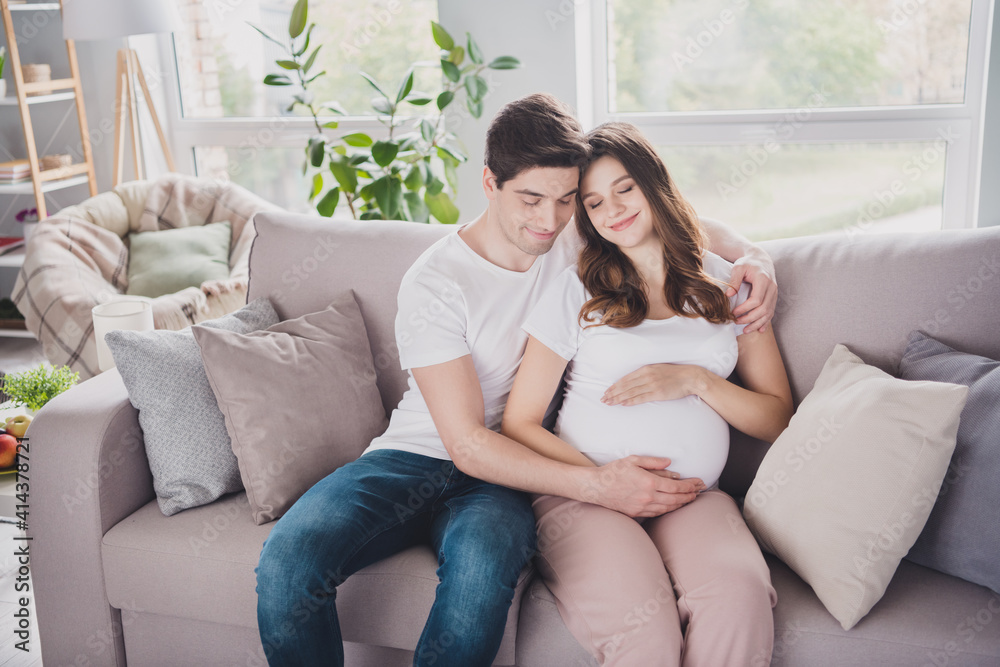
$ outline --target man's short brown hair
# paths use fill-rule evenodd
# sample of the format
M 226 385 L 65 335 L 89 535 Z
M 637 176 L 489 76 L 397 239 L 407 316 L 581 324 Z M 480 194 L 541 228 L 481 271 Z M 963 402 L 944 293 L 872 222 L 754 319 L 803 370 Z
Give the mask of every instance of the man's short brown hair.
M 494 116 L 486 133 L 485 164 L 496 177 L 498 188 L 525 170 L 537 167 L 580 167 L 585 165 L 589 154 L 589 150 L 580 125 L 569 107 L 551 95 L 538 93 L 516 100 L 507 104 Z

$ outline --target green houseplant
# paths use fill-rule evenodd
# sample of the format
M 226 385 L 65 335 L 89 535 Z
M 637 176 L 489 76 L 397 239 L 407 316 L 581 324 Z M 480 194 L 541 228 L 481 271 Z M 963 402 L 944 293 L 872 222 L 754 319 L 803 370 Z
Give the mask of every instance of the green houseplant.
M 487 61 L 469 33 L 463 47 L 441 25 L 431 22 L 431 34 L 440 49 L 441 90 L 433 94 L 414 90 L 414 65 L 410 67 L 392 93 L 371 76 L 360 73 L 376 94 L 371 103 L 379 121 L 386 129 L 386 136 L 377 139 L 360 132 L 332 137 L 327 132 L 338 128 L 338 121 L 321 118 L 348 113 L 337 101 L 317 102 L 309 86 L 326 73 L 312 71 L 322 44 L 309 46 L 316 24 L 308 22 L 308 0 L 298 0 L 290 16 L 287 43 L 256 26 L 251 26 L 284 50 L 287 57 L 274 62 L 288 73 L 268 74 L 263 83 L 272 86 L 296 86 L 301 90 L 293 95 L 288 112 L 302 105 L 311 116 L 316 130 L 306 146 L 305 174 L 312 173 L 310 198 L 321 215 L 330 217 L 342 199 L 354 219 L 403 219 L 428 223 L 431 217 L 448 224 L 455 223 L 460 215 L 454 201 L 457 187 L 456 167 L 467 159 L 458 145 L 456 136 L 448 131 L 445 114 L 450 105 L 463 96 L 467 111 L 479 119 L 490 86 L 483 74 L 487 69 L 502 70 L 520 68 L 520 61 L 508 55 Z M 423 107 L 433 103 L 437 113 L 414 119 L 405 117 L 410 107 Z
M 67 365 L 56 368 L 48 364 L 43 364 L 35 368 L 20 372 L 5 375 L 0 384 L 0 390 L 9 396 L 15 405 L 23 405 L 32 411 L 37 411 L 53 398 L 71 387 L 79 381 L 79 373 L 72 371 Z

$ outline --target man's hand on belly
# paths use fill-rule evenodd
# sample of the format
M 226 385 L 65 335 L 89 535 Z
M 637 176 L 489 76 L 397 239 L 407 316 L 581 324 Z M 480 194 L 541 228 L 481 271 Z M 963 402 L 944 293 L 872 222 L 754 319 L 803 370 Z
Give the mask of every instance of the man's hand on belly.
M 699 492 L 706 487 L 700 479 L 677 480 L 676 474 L 664 469 L 664 460 L 669 464 L 669 460 L 658 457 L 629 456 L 594 469 L 582 494 L 583 500 L 615 510 L 632 517 L 655 517 L 674 510 L 694 500 Z
M 608 405 L 622 405 L 629 406 L 654 401 L 662 401 L 679 399 L 697 393 L 699 384 L 705 369 L 700 366 L 662 363 L 643 366 L 623 377 L 608 388 L 602 398 L 602 402 Z

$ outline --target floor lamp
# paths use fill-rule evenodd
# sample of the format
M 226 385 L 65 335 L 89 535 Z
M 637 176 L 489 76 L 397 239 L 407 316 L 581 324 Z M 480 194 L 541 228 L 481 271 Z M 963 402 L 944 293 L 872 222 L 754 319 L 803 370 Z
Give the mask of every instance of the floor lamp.
M 183 27 L 174 0 L 74 0 L 63 3 L 63 26 L 64 38 L 85 41 L 120 39 L 142 34 L 175 32 Z M 144 97 L 169 170 L 175 170 L 172 154 L 155 110 L 148 86 L 136 53 L 132 48 L 121 48 L 117 55 L 115 115 L 115 147 L 113 187 L 121 183 L 125 156 L 126 126 L 130 128 L 131 140 L 136 179 L 145 179 L 137 111 L 138 85 Z

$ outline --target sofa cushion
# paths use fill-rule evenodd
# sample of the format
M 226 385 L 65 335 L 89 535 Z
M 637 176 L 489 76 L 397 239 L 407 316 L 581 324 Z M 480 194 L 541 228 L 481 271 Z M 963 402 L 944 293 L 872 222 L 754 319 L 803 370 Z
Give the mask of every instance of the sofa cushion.
M 898 564 L 918 536 L 930 512 L 934 496 L 927 493 L 944 478 L 954 448 L 960 414 L 969 391 L 966 387 L 947 383 L 902 381 L 866 364 L 843 345 L 837 345 L 814 386 L 765 457 L 748 492 L 744 508 L 747 523 L 764 549 L 778 556 L 810 584 L 829 611 L 847 630 L 854 626 L 881 597 Z
M 167 517 L 158 510 L 155 502 L 150 502 L 109 530 L 102 539 L 101 552 L 108 599 L 113 607 L 125 610 L 256 628 L 256 583 L 254 571 L 264 542 L 275 522 L 255 525 L 245 493 L 240 491 L 212 503 Z M 437 560 L 428 546 L 412 547 L 357 572 L 338 588 L 337 602 L 344 640 L 413 651 L 435 597 Z M 527 568 L 521 575 L 507 621 L 506 631 L 497 658 L 497 664 L 514 664 L 514 643 L 521 599 L 531 572 Z
M 230 273 L 229 258 L 232 239 L 232 225 L 226 221 L 197 226 L 155 231 L 131 233 L 129 237 L 128 286 L 126 293 L 154 298 L 167 294 L 173 294 L 189 287 L 198 287 L 206 281 L 229 279 Z
M 808 585 L 777 558 L 765 553 L 778 601 L 775 609 L 775 641 L 771 667 L 842 667 L 846 665 L 876 665 L 888 667 L 912 667 L 916 665 L 995 665 L 1000 658 L 1000 598 L 983 587 L 904 561 L 900 566 L 880 602 L 851 631 L 845 631 L 827 611 Z M 534 579 L 523 597 L 517 645 L 517 666 L 522 667 L 596 667 L 597 663 L 563 625 L 553 595 L 540 579 Z M 768 667 L 763 659 L 750 661 L 747 667 Z
M 927 380 L 962 384 L 970 387 L 969 397 L 962 413 L 952 464 L 924 530 L 907 556 L 908 560 L 987 586 L 1000 594 L 1000 485 L 997 481 L 1000 476 L 1000 361 L 957 351 L 920 332 L 912 332 L 900 366 L 900 377 L 907 380 Z
M 352 292 L 348 291 L 338 296 L 326 309 L 272 325 L 266 329 L 245 334 L 202 327 L 193 328 L 211 386 L 221 408 L 256 524 L 262 524 L 282 516 L 303 493 L 338 467 L 356 459 L 388 424 L 375 383 L 375 372 L 364 323 Z
M 190 330 L 158 330 L 149 332 L 113 331 L 105 336 L 131 401 L 138 410 L 147 455 L 161 509 L 167 515 L 210 502 L 242 487 L 237 461 L 234 455 L 223 417 L 206 376 L 199 349 Z M 197 325 L 243 332 L 265 328 L 278 321 L 277 314 L 267 299 L 259 299 L 229 315 Z

